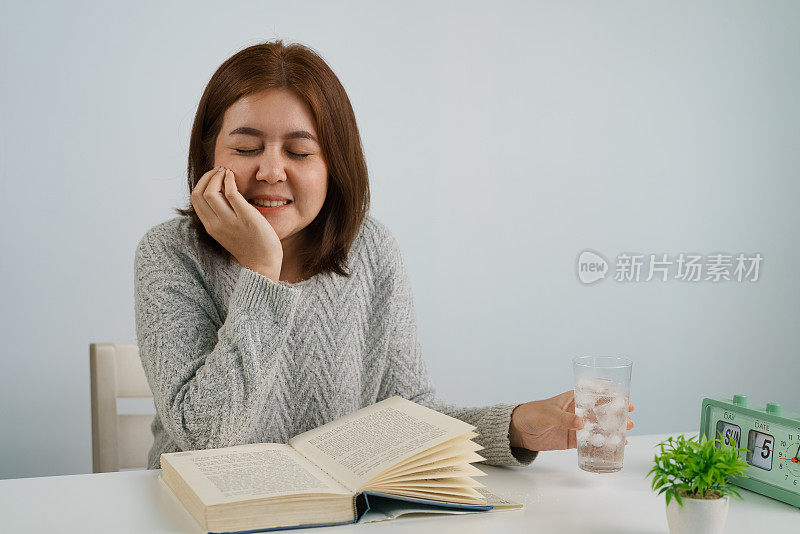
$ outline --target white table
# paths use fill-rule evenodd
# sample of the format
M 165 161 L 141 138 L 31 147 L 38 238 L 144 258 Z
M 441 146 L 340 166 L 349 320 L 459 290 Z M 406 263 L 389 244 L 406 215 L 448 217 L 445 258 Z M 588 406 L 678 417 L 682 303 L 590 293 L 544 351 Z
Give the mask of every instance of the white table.
M 645 475 L 652 465 L 654 446 L 669 435 L 630 436 L 623 471 L 611 474 L 591 474 L 577 468 L 575 450 L 543 452 L 528 468 L 478 466 L 490 475 L 478 479 L 499 494 L 523 503 L 523 510 L 457 515 L 402 517 L 391 521 L 297 530 L 286 532 L 354 533 L 432 532 L 447 534 L 514 532 L 640 534 L 668 533 L 663 498 L 652 493 Z M 126 533 L 200 533 L 199 526 L 169 490 L 158 480 L 159 470 L 0 480 L 0 527 L 4 532 L 71 533 L 103 532 Z M 741 489 L 745 501 L 731 500 L 725 532 L 730 534 L 759 532 L 770 533 L 800 532 L 800 509 Z

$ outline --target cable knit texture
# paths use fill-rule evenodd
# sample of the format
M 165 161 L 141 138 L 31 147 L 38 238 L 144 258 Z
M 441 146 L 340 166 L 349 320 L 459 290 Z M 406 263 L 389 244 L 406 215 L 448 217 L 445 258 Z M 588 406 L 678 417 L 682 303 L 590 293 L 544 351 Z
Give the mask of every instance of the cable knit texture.
M 160 453 L 262 442 L 287 443 L 290 438 L 396 394 L 476 426 L 479 436 L 473 439 L 485 448 L 479 452 L 489 465 L 529 465 L 538 453 L 510 446 L 508 432 L 513 403 L 466 408 L 439 400 L 424 362 L 418 338 L 410 280 L 396 240 L 385 225 L 368 214 L 349 252 L 350 278 L 325 272 L 298 283 L 276 282 L 216 253 L 199 241 L 187 217 L 177 217 L 152 227 L 140 240 L 135 255 L 135 315 L 138 347 L 157 411 L 151 428 L 155 440 L 149 454 L 148 469 L 160 468 Z

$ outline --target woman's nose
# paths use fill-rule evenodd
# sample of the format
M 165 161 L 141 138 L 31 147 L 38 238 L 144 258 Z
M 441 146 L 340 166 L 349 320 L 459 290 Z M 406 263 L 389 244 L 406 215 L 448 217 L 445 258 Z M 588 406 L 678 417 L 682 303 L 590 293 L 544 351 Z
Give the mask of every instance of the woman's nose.
M 283 163 L 281 159 L 280 151 L 274 151 L 264 150 L 260 159 L 256 179 L 261 180 L 265 180 L 271 183 L 287 179 Z

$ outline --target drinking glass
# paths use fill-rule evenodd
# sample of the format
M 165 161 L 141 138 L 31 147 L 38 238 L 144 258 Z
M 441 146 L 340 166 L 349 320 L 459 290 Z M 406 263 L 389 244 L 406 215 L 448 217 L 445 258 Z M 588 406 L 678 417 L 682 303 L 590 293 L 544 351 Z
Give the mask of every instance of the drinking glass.
M 578 459 L 578 466 L 585 471 L 600 473 L 616 472 L 622 469 L 627 425 L 632 361 L 621 357 L 586 356 L 573 358 L 575 413 L 584 420 L 584 427 L 576 431 Z

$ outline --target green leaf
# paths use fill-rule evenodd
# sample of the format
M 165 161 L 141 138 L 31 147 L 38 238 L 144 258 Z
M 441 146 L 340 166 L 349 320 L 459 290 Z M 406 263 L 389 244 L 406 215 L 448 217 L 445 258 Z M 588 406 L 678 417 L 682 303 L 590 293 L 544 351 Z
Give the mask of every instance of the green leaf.
M 736 476 L 747 476 L 743 474 L 749 465 L 738 456 L 744 449 L 726 445 L 719 438 L 709 439 L 704 433 L 701 437 L 678 435 L 675 439 L 671 436 L 654 447 L 659 449 L 660 453 L 654 455 L 652 467 L 646 476 L 652 476 L 651 488 L 659 494 L 665 493 L 669 504 L 673 496 L 682 507 L 681 491 L 691 495 L 705 495 L 710 491 L 718 491 L 723 494 L 729 491 L 728 485 Z

